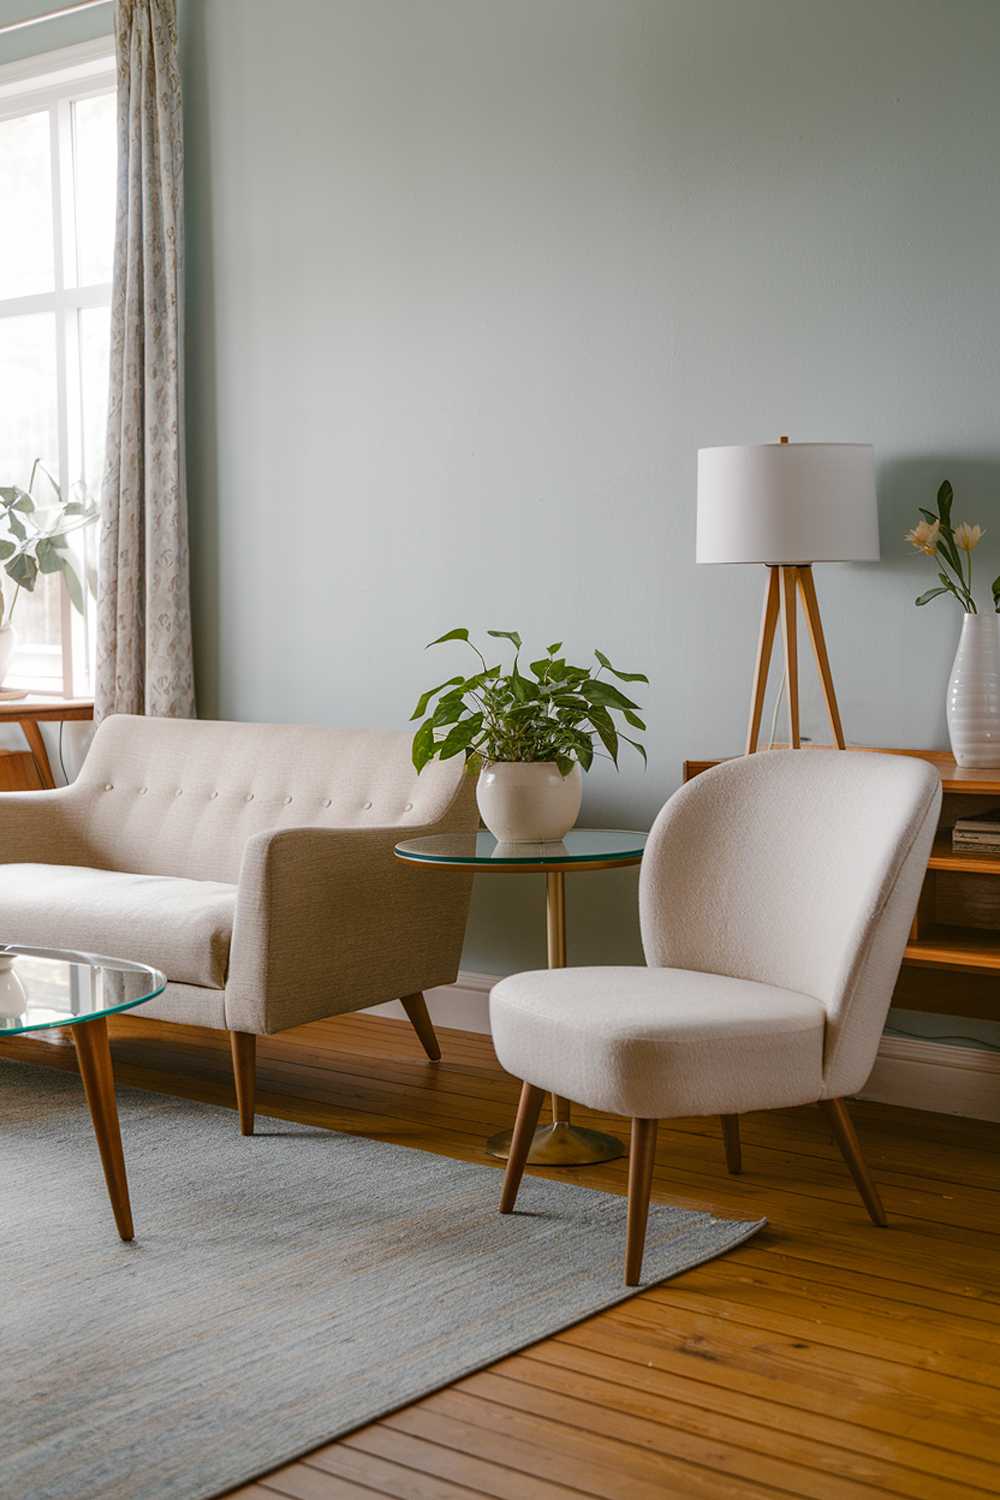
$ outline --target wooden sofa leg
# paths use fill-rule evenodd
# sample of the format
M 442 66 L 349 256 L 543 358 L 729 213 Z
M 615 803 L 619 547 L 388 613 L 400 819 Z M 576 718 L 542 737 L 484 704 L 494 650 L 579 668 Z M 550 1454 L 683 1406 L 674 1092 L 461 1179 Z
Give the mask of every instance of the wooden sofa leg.
M 742 1170 L 741 1146 L 739 1116 L 733 1114 L 720 1116 L 727 1168 L 730 1174 L 739 1175 Z
M 875 1183 L 870 1173 L 844 1099 L 820 1100 L 820 1106 L 829 1121 L 838 1145 L 873 1224 L 879 1227 L 887 1227 L 888 1219 Z
M 401 998 L 401 1003 L 429 1059 L 436 1061 L 441 1059 L 441 1051 L 431 1019 L 429 1015 L 425 999 L 421 991 Z
M 657 1140 L 658 1120 L 635 1118 L 632 1123 L 629 1163 L 627 1233 L 625 1264 L 625 1285 L 636 1286 L 640 1281 Z
M 543 1090 L 525 1082 L 522 1089 L 501 1192 L 500 1212 L 505 1215 L 513 1212 L 517 1196 L 545 1094 Z
M 229 1032 L 236 1095 L 240 1120 L 241 1133 L 246 1137 L 254 1134 L 256 1054 L 256 1035 L 235 1031 Z

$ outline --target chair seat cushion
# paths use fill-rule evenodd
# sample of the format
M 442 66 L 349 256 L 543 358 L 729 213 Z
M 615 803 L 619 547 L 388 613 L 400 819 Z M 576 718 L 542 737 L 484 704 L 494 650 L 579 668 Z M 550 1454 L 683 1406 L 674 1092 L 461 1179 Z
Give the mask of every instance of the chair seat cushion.
M 674 968 L 592 967 L 526 972 L 503 980 L 491 991 L 490 1008 L 494 1045 L 501 1064 L 518 1078 L 592 1108 L 630 1117 L 669 1118 L 783 1107 L 817 1100 L 821 1096 L 825 1015 L 822 1005 L 811 997 L 761 983 Z
M 225 988 L 237 887 L 224 883 L 126 873 L 78 866 L 20 863 L 0 865 L 0 941 L 34 946 L 72 948 L 141 962 L 159 968 L 171 981 L 220 989 Z

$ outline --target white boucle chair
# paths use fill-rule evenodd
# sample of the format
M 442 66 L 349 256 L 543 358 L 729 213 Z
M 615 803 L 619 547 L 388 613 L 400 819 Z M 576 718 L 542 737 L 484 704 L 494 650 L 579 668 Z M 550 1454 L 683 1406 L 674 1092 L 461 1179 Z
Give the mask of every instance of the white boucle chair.
M 794 750 L 763 753 L 724 763 L 688 783 L 664 806 L 652 829 L 640 871 L 641 934 L 648 967 L 569 968 L 512 975 L 493 988 L 490 1005 L 493 1040 L 501 1065 L 524 1081 L 501 1199 L 501 1213 L 513 1211 L 533 1131 L 546 1092 L 632 1119 L 625 1281 L 639 1283 L 659 1119 L 720 1114 L 729 1171 L 740 1171 L 739 1114 L 820 1102 L 874 1224 L 887 1222 L 843 1100 L 863 1087 L 871 1072 L 923 879 L 942 800 L 938 772 L 920 759 L 851 752 Z
M 76 782 L 54 791 L 0 794 L 0 942 L 73 949 L 138 960 L 164 971 L 168 987 L 140 1013 L 157 1019 L 229 1030 L 242 1133 L 253 1133 L 256 1037 L 399 997 L 429 1058 L 441 1056 L 422 992 L 457 977 L 471 887 L 470 874 L 443 872 L 432 882 L 393 856 L 393 846 L 401 837 L 473 831 L 478 824 L 472 783 L 458 762 L 430 764 L 419 777 L 412 764 L 409 733 L 114 716 L 101 723 Z

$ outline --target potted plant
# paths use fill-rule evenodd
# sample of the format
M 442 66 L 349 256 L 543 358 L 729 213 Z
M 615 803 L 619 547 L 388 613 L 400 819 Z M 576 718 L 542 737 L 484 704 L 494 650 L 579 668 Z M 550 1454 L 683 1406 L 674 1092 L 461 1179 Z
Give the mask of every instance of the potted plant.
M 985 533 L 978 524 L 952 524 L 953 486 L 946 480 L 937 491 L 938 512 L 920 508 L 921 520 L 905 536 L 914 548 L 937 562 L 939 583 L 919 596 L 915 602 L 919 607 L 947 593 L 958 600 L 963 612 L 962 630 L 947 694 L 947 719 L 955 761 L 962 766 L 986 768 L 1000 766 L 1000 601 L 1000 576 L 991 585 L 993 611 L 980 615 L 973 589 L 973 554 Z
M 458 640 L 477 655 L 480 667 L 471 676 L 457 675 L 422 694 L 411 718 L 422 720 L 413 738 L 413 762 L 419 772 L 432 759 L 446 760 L 462 753 L 470 769 L 478 770 L 477 801 L 484 823 L 500 842 L 558 841 L 576 823 L 582 796 L 582 770 L 589 769 L 596 754 L 606 753 L 617 767 L 621 741 L 629 743 L 647 760 L 643 745 L 623 732 L 616 719 L 639 731 L 646 730 L 636 703 L 610 681 L 605 673 L 625 683 L 649 681 L 643 673 L 619 671 L 602 651 L 595 651 L 596 668 L 571 665 L 561 653 L 562 643 L 554 643 L 522 673 L 520 665 L 522 638 L 516 631 L 487 631 L 488 636 L 510 642 L 515 651 L 511 669 L 489 664 L 465 628 L 457 628 L 436 639 L 430 647 Z
M 0 487 L 0 565 L 14 586 L 8 603 L 8 590 L 0 577 L 0 689 L 3 684 L 16 641 L 13 617 L 21 591 L 33 592 L 40 574 L 62 573 L 73 606 L 83 613 L 83 590 L 66 537 L 73 531 L 92 524 L 98 515 L 98 507 L 88 498 L 83 485 L 76 486 L 73 500 L 64 502 L 59 485 L 37 458 L 32 468 L 27 490 L 15 485 Z M 48 487 L 49 495 L 37 496 L 34 492 L 39 475 Z

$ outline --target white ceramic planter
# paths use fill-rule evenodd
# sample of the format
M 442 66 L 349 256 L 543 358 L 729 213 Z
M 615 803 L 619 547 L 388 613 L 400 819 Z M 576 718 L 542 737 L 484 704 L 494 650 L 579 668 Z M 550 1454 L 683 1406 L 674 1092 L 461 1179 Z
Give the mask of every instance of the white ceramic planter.
M 573 827 L 579 814 L 582 796 L 582 774 L 578 763 L 564 778 L 555 762 L 491 762 L 481 770 L 477 785 L 477 803 L 485 825 L 501 843 L 549 842 L 558 840 Z
M 0 688 L 3 687 L 12 654 L 15 648 L 17 639 L 15 628 L 8 623 L 0 627 Z
M 1000 618 L 993 612 L 986 614 L 965 614 L 959 644 L 947 693 L 947 719 L 953 754 L 958 765 L 976 768 L 1000 767 Z
M 14 955 L 0 955 L 0 1020 L 13 1020 L 23 1013 L 27 1003 L 25 991 L 18 975 L 13 971 Z

